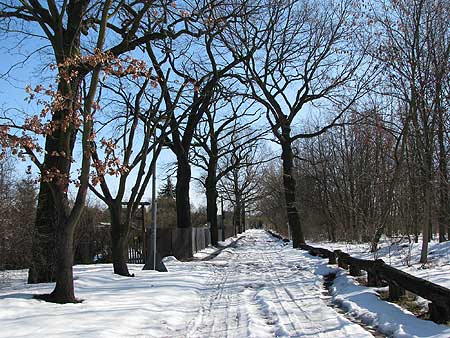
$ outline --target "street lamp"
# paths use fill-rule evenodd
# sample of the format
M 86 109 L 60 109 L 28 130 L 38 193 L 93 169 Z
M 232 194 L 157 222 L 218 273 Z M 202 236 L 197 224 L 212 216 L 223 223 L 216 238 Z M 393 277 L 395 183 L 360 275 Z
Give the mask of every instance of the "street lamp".
M 161 259 L 157 253 L 157 211 L 156 188 L 156 170 L 157 162 L 156 158 L 157 154 L 156 151 L 156 147 L 154 145 L 153 152 L 154 164 L 153 168 L 152 177 L 152 210 L 153 226 L 149 225 L 148 247 L 149 247 L 147 258 L 145 265 L 143 269 L 148 270 L 167 271 Z M 154 142 L 156 146 L 156 130 L 155 127 L 154 136 Z M 151 247 L 154 250 L 150 250 Z

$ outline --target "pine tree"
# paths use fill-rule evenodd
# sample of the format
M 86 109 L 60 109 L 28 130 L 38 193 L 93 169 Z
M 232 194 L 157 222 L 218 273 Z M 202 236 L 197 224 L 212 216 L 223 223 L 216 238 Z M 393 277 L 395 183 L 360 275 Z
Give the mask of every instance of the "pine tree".
M 169 176 L 166 183 L 162 186 L 159 192 L 158 197 L 161 198 L 175 199 L 176 194 L 175 193 L 175 187 L 172 182 L 170 176 Z
M 159 221 L 159 226 L 166 228 L 177 228 L 176 209 L 176 192 L 174 184 L 172 182 L 170 177 L 168 177 L 167 181 L 161 188 L 158 193 L 158 197 L 157 218 Z

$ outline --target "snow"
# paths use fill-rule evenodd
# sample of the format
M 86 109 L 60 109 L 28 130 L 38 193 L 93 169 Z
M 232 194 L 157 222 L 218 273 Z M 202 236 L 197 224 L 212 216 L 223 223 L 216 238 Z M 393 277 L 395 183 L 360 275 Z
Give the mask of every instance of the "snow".
M 53 284 L 26 285 L 26 271 L 9 271 L 0 284 L 0 337 L 106 337 L 110 338 L 137 337 L 141 338 L 166 337 L 234 337 L 238 338 L 253 337 L 334 337 L 373 337 L 370 333 L 327 305 L 328 297 L 324 292 L 322 276 L 331 271 L 337 271 L 337 278 L 332 288 L 333 298 L 354 314 L 392 334 L 396 337 L 450 337 L 450 329 L 446 326 L 436 324 L 418 319 L 395 305 L 379 300 L 373 289 L 359 286 L 343 271 L 326 265 L 326 260 L 310 256 L 306 252 L 294 249 L 261 230 L 247 230 L 235 244 L 224 249 L 212 260 L 202 260 L 216 251 L 211 247 L 197 254 L 193 261 L 181 262 L 172 257 L 165 258 L 168 273 L 141 270 L 142 265 L 129 265 L 130 271 L 137 277 L 129 278 L 114 275 L 110 264 L 84 265 L 74 266 L 76 295 L 84 301 L 79 304 L 53 304 L 31 299 L 34 294 L 51 292 Z M 222 245 L 232 244 L 228 241 Z
M 382 332 L 387 335 L 398 338 L 403 337 L 439 337 L 446 338 L 450 337 L 450 328 L 442 325 L 438 325 L 432 322 L 418 319 L 411 313 L 394 304 L 380 300 L 374 289 L 356 285 L 353 279 L 347 275 L 344 271 L 340 270 L 332 287 L 332 292 L 334 300 L 346 309 L 350 314 L 366 323 L 376 327 L 378 331 Z
M 289 248 L 263 231 L 253 230 L 245 232 L 245 237 L 236 248 L 226 249 L 212 261 L 208 263 L 212 272 L 205 282 L 201 298 L 200 314 L 188 328 L 186 335 L 188 337 L 316 337 L 372 337 L 365 330 L 339 315 L 322 300 L 322 278 L 313 273 L 316 263 L 311 260 L 304 260 L 305 256 L 301 251 Z
M 326 248 L 330 250 L 341 250 L 350 254 L 351 256 L 364 259 L 383 259 L 385 263 L 410 274 L 430 281 L 448 288 L 450 288 L 450 276 L 448 272 L 450 265 L 450 242 L 439 243 L 435 240 L 429 243 L 429 250 L 428 263 L 424 265 L 419 262 L 422 242 L 416 243 L 409 240 L 407 236 L 393 239 L 383 238 L 376 253 L 370 253 L 370 244 L 355 244 L 343 243 L 321 242 L 308 242 L 309 245 Z
M 430 321 L 420 320 L 408 311 L 394 304 L 380 300 L 376 289 L 358 285 L 359 283 L 344 270 L 327 268 L 329 269 L 317 272 L 324 275 L 330 272 L 338 273 L 331 289 L 333 302 L 344 308 L 354 317 L 359 319 L 365 323 L 376 327 L 378 331 L 393 337 L 435 337 L 446 338 L 450 337 L 450 327 L 436 324 Z M 440 243 L 434 241 L 430 243 L 429 262 L 425 265 L 419 263 L 420 258 L 421 242 L 413 243 L 406 237 L 396 239 L 383 239 L 377 252 L 371 254 L 369 244 L 358 244 L 323 242 L 308 242 L 309 245 L 326 248 L 330 250 L 341 250 L 348 253 L 352 256 L 364 259 L 383 259 L 386 263 L 415 276 L 428 280 L 445 287 L 450 288 L 450 277 L 448 270 L 450 259 L 450 242 Z M 427 305 L 427 301 L 418 296 L 418 301 Z

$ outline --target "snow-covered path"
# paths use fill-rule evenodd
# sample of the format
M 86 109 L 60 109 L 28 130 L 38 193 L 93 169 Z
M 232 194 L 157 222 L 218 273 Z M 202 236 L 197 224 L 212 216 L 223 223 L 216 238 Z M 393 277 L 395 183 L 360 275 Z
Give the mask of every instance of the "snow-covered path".
M 133 279 L 112 274 L 112 264 L 78 265 L 74 267 L 76 296 L 84 301 L 78 304 L 53 304 L 32 299 L 33 295 L 51 292 L 54 284 L 26 284 L 26 270 L 1 272 L 0 285 L 0 338 L 199 338 L 226 338 L 307 337 L 358 338 L 371 337 L 370 333 L 326 305 L 330 297 L 324 294 L 322 275 L 333 271 L 338 275 L 332 287 L 333 300 L 349 310 L 351 314 L 385 332 L 389 337 L 402 338 L 411 337 L 450 338 L 450 327 L 421 320 L 396 305 L 381 301 L 374 289 L 356 285 L 355 280 L 342 270 L 326 264 L 326 260 L 308 255 L 305 251 L 294 249 L 261 230 L 248 230 L 238 238 L 234 246 L 224 249 L 215 258 L 205 261 L 199 260 L 181 262 L 172 257 L 165 260 L 169 272 L 142 271 L 142 265 L 129 264 L 130 271 L 136 275 Z M 213 248 L 209 248 L 196 255 L 199 259 L 217 251 Z
M 199 313 L 189 324 L 186 333 L 187 337 L 221 338 L 228 337 L 242 338 L 247 337 L 334 337 L 372 337 L 372 335 L 356 324 L 350 322 L 325 304 L 323 300 L 321 277 L 314 274 L 314 259 L 308 258 L 297 250 L 290 249 L 263 231 L 252 230 L 247 232 L 234 249 L 227 249 L 214 259 L 206 262 L 196 262 L 195 264 L 207 266 L 209 271 L 208 278 L 203 282 Z M 185 264 L 179 265 L 169 263 L 169 271 L 174 269 L 180 271 Z

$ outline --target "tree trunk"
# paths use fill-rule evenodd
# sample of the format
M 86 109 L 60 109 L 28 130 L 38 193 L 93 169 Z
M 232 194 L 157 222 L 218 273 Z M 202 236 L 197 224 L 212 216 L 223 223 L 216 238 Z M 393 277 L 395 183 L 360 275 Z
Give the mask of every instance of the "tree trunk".
M 371 248 L 370 252 L 376 252 L 378 247 L 379 242 L 384 232 L 385 227 L 384 225 L 382 226 L 377 227 L 376 231 L 372 239 L 371 244 Z
M 330 222 L 327 222 L 326 227 L 328 236 L 328 240 L 331 242 L 336 242 L 336 229 L 335 225 Z
M 189 193 L 191 174 L 191 170 L 187 155 L 177 156 L 177 172 L 176 195 L 177 223 L 177 228 L 189 228 L 193 225 L 191 223 L 190 200 Z
M 60 181 L 70 177 L 71 159 L 76 137 L 76 131 L 72 124 L 66 129 L 57 128 L 51 135 L 46 136 L 45 145 L 45 154 L 43 164 L 44 170 L 59 173 L 60 178 L 56 177 L 50 182 L 41 182 L 38 197 L 38 201 L 30 266 L 28 278 L 28 283 L 54 282 L 56 235 L 59 227 L 56 202 L 65 204 L 68 200 L 65 192 L 68 188 L 68 182 Z M 64 121 L 72 110 L 77 110 L 79 88 L 82 78 L 75 78 L 68 82 L 63 74 L 59 79 L 58 92 L 64 100 L 64 108 L 52 113 L 52 123 L 56 126 L 64 125 Z M 71 33 L 80 30 L 76 27 L 76 31 L 66 32 L 70 37 L 63 37 L 71 44 L 54 46 L 55 59 L 59 64 L 72 57 L 80 56 L 79 43 L 79 32 L 72 37 Z M 83 6 L 80 2 L 73 10 L 72 16 L 83 12 Z M 65 201 L 55 201 L 52 190 L 62 197 Z M 59 74 L 70 73 L 70 69 L 59 68 Z M 58 156 L 65 153 L 67 156 Z M 70 7 L 76 6 L 69 3 Z
M 37 283 L 46 283 L 53 282 L 55 277 L 56 245 L 56 229 L 58 228 L 57 221 L 57 215 L 54 200 L 50 190 L 49 183 L 41 182 L 39 191 L 34 232 L 33 234 L 31 258 L 28 276 L 28 283 L 32 284 Z
M 241 209 L 240 200 L 239 202 L 237 199 L 236 204 L 234 207 L 234 212 L 233 217 L 235 232 L 237 234 L 242 232 L 241 225 Z
M 35 298 L 51 302 L 64 304 L 65 303 L 74 303 L 78 302 L 75 296 L 73 278 L 73 260 L 74 254 L 73 250 L 74 232 L 77 221 L 70 223 L 68 221 L 68 200 L 63 197 L 65 195 L 60 195 L 59 201 L 63 201 L 55 204 L 55 213 L 56 218 L 55 222 L 57 225 L 56 237 L 54 253 L 55 253 L 54 278 L 56 281 L 55 289 L 49 294 L 39 295 Z
M 112 203 L 109 207 L 111 219 L 111 237 L 112 255 L 113 267 L 114 273 L 120 275 L 129 277 L 131 276 L 128 270 L 127 264 L 128 258 L 128 240 L 129 228 L 127 222 L 124 222 L 122 215 L 122 207 L 120 204 L 116 204 Z
M 414 243 L 418 243 L 419 241 L 420 227 L 419 222 L 421 217 L 420 216 L 419 207 L 417 201 L 417 195 L 413 193 L 412 197 L 413 201 L 412 200 L 413 210 L 413 221 L 412 219 L 413 227 L 414 239 Z M 418 192 L 414 189 L 416 193 Z
M 424 196 L 425 194 L 424 209 L 424 215 L 422 229 L 423 234 L 420 261 L 423 264 L 427 263 L 428 251 L 429 235 L 429 231 L 431 220 L 431 193 L 432 195 L 431 188 L 432 190 L 431 184 L 433 184 L 429 181 L 425 183 L 425 189 Z
M 445 143 L 445 121 L 444 114 L 440 108 L 439 111 L 438 141 L 439 145 L 439 183 L 439 213 L 438 217 L 439 227 L 439 242 L 443 242 L 446 241 L 446 233 L 449 228 L 450 224 L 449 196 L 448 173 L 448 168 L 447 153 Z
M 286 207 L 289 225 L 292 233 L 293 247 L 298 248 L 301 244 L 305 244 L 305 240 L 302 228 L 301 226 L 299 214 L 296 205 L 296 182 L 292 172 L 294 167 L 292 146 L 290 136 L 290 126 L 283 126 L 281 142 L 282 149 L 283 177 L 283 182 L 285 197 Z
M 50 182 L 41 182 L 38 197 L 38 201 L 32 248 L 32 254 L 28 278 L 28 283 L 37 283 L 50 282 L 54 281 L 56 253 L 56 233 L 60 227 L 57 204 L 68 205 L 68 198 L 66 192 L 68 188 L 68 183 L 65 178 L 70 176 L 71 163 L 70 158 L 74 146 L 76 133 L 72 126 L 65 131 L 58 129 L 54 131 L 52 135 L 47 136 L 45 144 L 44 168 L 50 171 L 60 173 Z M 66 117 L 67 111 L 58 111 L 53 114 L 52 120 L 57 126 Z M 63 89 L 64 85 L 60 84 L 60 89 L 61 93 L 65 93 L 69 96 L 73 91 L 69 89 Z M 55 201 L 55 194 L 59 196 L 63 200 Z M 68 156 L 55 156 L 55 154 L 65 153 Z
M 241 213 L 241 220 L 242 232 L 245 232 L 246 231 L 246 227 L 245 210 L 245 203 L 243 200 L 242 204 Z
M 210 226 L 211 238 L 211 244 L 215 247 L 218 243 L 218 224 L 217 215 L 218 211 L 217 204 L 217 199 L 218 195 L 215 182 L 216 182 L 216 178 L 213 172 L 209 172 L 206 182 L 207 211 L 207 220 Z
M 58 235 L 57 248 L 56 273 L 56 283 L 55 288 L 50 295 L 50 300 L 57 303 L 73 303 L 77 302 L 74 292 L 73 273 L 73 241 L 75 225 L 71 225 L 63 224 L 64 230 L 60 231 Z

